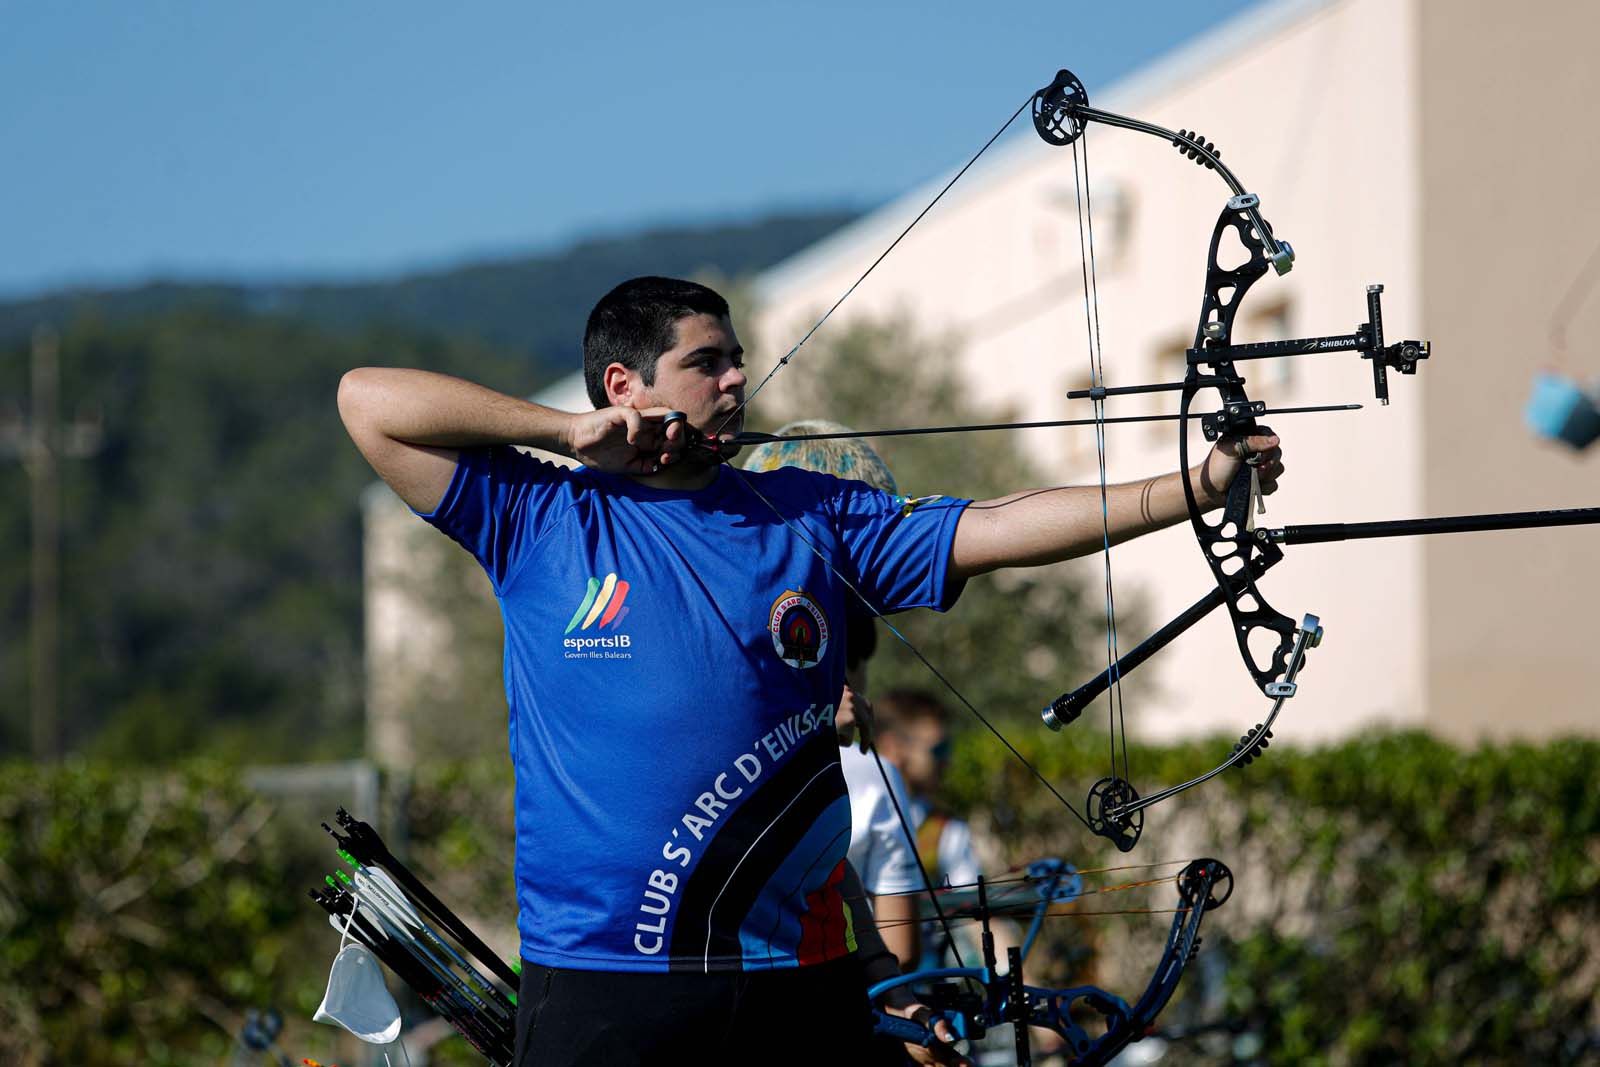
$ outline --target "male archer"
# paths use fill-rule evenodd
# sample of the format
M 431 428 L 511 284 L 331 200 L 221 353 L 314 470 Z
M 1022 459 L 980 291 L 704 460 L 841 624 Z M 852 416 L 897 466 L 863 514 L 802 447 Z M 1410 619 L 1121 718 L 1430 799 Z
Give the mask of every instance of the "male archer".
M 553 1064 L 645 1064 L 689 1054 L 702 1062 L 843 1063 L 869 1055 L 870 1019 L 854 957 L 854 919 L 843 892 L 851 817 L 832 724 L 845 677 L 841 627 L 853 587 L 879 612 L 952 607 L 967 579 L 1002 567 L 1051 564 L 1178 523 L 1188 516 L 1179 473 L 1107 489 L 1104 524 L 1100 487 L 1039 489 L 985 502 L 922 497 L 915 506 L 859 483 L 796 469 L 743 473 L 688 445 L 693 434 L 730 437 L 742 427 L 745 359 L 723 298 L 697 283 L 648 276 L 619 284 L 592 309 L 584 337 L 584 374 L 594 412 L 559 412 L 440 374 L 387 368 L 354 369 L 340 382 L 339 409 L 355 445 L 403 501 L 473 554 L 489 575 L 504 617 L 510 751 L 516 779 L 517 886 L 522 957 L 516 1061 Z M 1219 507 L 1246 454 L 1256 454 L 1262 492 L 1272 492 L 1283 467 L 1275 436 L 1222 440 L 1188 476 L 1202 507 Z M 516 444 L 562 453 L 583 464 L 573 471 L 527 457 Z

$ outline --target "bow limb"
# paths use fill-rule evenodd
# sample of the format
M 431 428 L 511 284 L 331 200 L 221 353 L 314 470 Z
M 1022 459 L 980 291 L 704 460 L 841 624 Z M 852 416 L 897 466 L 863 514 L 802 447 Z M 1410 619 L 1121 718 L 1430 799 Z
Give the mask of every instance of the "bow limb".
M 1143 993 L 1130 1009 L 1119 997 L 1092 986 L 1060 990 L 1029 990 L 1039 1001 L 1034 1011 L 1043 1013 L 1040 1022 L 1053 1028 L 1068 1042 L 1070 1067 L 1097 1067 L 1108 1062 L 1129 1044 L 1142 1039 L 1176 991 L 1187 964 L 1194 957 L 1200 942 L 1199 933 L 1205 914 L 1223 904 L 1232 892 L 1232 874 L 1218 859 L 1193 860 L 1177 878 L 1178 893 L 1184 909 L 1175 916 L 1159 962 Z M 1069 1014 L 1075 1005 L 1087 1006 L 1107 1020 L 1107 1032 L 1092 1041 Z
M 896 989 L 925 982 L 966 983 L 967 992 L 947 994 L 948 1001 L 934 1017 L 948 1022 L 960 1037 L 979 1038 L 995 1025 L 1010 1023 L 1024 1032 L 1029 1025 L 1050 1028 L 1064 1039 L 1071 1067 L 1097 1067 L 1107 1063 L 1130 1044 L 1143 1038 L 1175 993 L 1188 964 L 1196 955 L 1205 914 L 1225 903 L 1232 891 L 1232 874 L 1225 864 L 1207 857 L 1189 862 L 1175 879 L 1180 908 L 1171 925 L 1161 956 L 1143 992 L 1131 1006 L 1123 997 L 1094 985 L 1047 989 L 1020 982 L 1021 953 L 1012 958 L 1013 974 L 998 977 L 991 967 L 935 969 L 908 973 L 876 984 L 868 993 L 874 1001 Z M 929 1026 L 878 1012 L 877 1032 L 913 1044 L 928 1046 L 936 1040 Z M 1087 1013 L 1097 1016 L 1105 1023 L 1105 1032 L 1093 1038 L 1076 1017 Z M 1019 1062 L 1025 1062 L 1028 1047 L 1025 1037 L 1019 1037 Z
M 1168 142 L 1182 154 L 1206 169 L 1215 171 L 1228 186 L 1233 195 L 1229 205 L 1245 212 L 1255 227 L 1266 235 L 1265 240 L 1272 264 L 1280 275 L 1291 270 L 1295 256 L 1289 242 L 1275 239 L 1259 213 L 1259 197 L 1247 191 L 1221 159 L 1221 153 L 1198 133 L 1185 130 L 1175 132 L 1155 124 L 1089 106 L 1087 92 L 1079 79 L 1068 70 L 1059 70 L 1054 82 L 1035 93 L 1031 107 L 1036 131 L 1047 143 L 1059 146 L 1075 144 L 1090 121 L 1148 134 Z

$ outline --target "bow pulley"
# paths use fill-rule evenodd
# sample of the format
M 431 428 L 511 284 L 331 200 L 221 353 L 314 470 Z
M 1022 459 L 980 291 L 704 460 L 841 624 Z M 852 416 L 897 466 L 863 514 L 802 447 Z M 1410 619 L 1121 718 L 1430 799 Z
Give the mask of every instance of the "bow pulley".
M 1295 254 L 1288 242 L 1275 239 L 1259 212 L 1260 197 L 1247 191 L 1220 159 L 1220 151 L 1197 132 L 1187 130 L 1173 131 L 1145 121 L 1090 107 L 1087 94 L 1080 80 L 1068 70 L 1061 69 L 1051 84 L 1038 91 L 1031 100 L 1035 130 L 1046 143 L 1060 148 L 1077 142 L 1090 121 L 1150 134 L 1169 142 L 1182 154 L 1199 165 L 1218 173 L 1234 193 L 1228 202 L 1228 210 L 1244 212 L 1254 230 L 1262 236 L 1270 263 L 1280 276 L 1292 270 Z
M 1032 103 L 1033 122 L 1036 130 L 1047 143 L 1060 146 L 1071 144 L 1083 133 L 1084 125 L 1077 115 L 1078 109 L 1088 106 L 1087 92 L 1080 80 L 1068 70 L 1061 69 L 1051 84 L 1034 95 Z

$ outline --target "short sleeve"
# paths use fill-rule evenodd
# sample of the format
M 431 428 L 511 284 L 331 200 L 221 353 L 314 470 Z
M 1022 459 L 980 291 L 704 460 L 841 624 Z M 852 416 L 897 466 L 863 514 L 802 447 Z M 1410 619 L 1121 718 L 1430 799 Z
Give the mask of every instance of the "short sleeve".
M 947 610 L 959 596 L 963 586 L 948 584 L 948 566 L 957 524 L 970 500 L 938 496 L 914 498 L 890 495 L 859 482 L 834 479 L 833 509 L 838 529 L 860 590 L 871 604 L 885 614 L 918 607 Z
M 568 498 L 569 472 L 565 468 L 536 459 L 505 445 L 461 450 L 453 478 L 438 506 L 431 512 L 417 514 L 468 550 L 486 570 L 498 594 L 517 570 L 537 539 Z

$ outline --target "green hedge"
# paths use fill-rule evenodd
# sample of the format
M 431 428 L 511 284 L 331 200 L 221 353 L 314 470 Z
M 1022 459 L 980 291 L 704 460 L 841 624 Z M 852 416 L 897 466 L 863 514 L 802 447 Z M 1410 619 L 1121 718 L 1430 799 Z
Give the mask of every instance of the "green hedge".
M 243 789 L 236 769 L 208 764 L 165 773 L 77 763 L 51 768 L 16 763 L 0 765 L 0 1064 L 213 1064 L 225 1062 L 247 1009 L 274 1006 L 292 1021 L 294 1054 L 329 1059 L 343 1046 L 334 1032 L 310 1022 L 337 940 L 305 892 L 330 865 L 331 848 L 313 856 L 303 814 L 285 820 L 281 805 Z
M 1212 853 L 1234 869 L 1235 897 L 1208 922 L 1204 953 L 1163 1022 L 1231 1022 L 1249 1031 L 1255 1062 L 1328 1064 L 1573 1063 L 1600 1061 L 1596 991 L 1600 983 L 1600 743 L 1578 740 L 1462 751 L 1418 735 L 1387 735 L 1313 751 L 1280 750 L 1149 812 L 1142 844 L 1125 857 L 1090 835 L 990 739 L 960 737 L 948 785 L 958 804 L 1005 842 L 1010 862 L 1057 854 L 1087 869 Z M 54 769 L 0 764 L 0 1063 L 215 1063 L 225 1058 L 244 1010 L 274 1004 L 290 1018 L 285 1048 L 326 1062 L 342 1055 L 333 1030 L 309 1023 L 333 952 L 331 932 L 304 892 L 333 861 L 314 826 L 319 815 L 248 793 L 230 768 L 208 764 L 160 774 L 73 763 Z M 503 756 L 418 773 L 401 806 L 414 866 L 460 911 L 511 921 L 509 772 Z M 1104 917 L 1051 927 L 1056 971 L 1040 956 L 1040 983 L 1095 981 L 1132 992 L 1153 963 L 1165 916 Z M 1106 770 L 1103 737 L 1023 733 L 1016 739 L 1030 760 L 1073 801 Z M 1136 780 L 1147 789 L 1209 768 L 1229 746 L 1209 743 L 1130 752 Z M 1162 1063 L 1226 1062 L 1247 1043 L 1202 1038 L 1173 1044 Z M 1165 884 L 1147 889 L 1149 905 L 1170 907 Z
M 1305 1064 L 1600 1063 L 1600 742 L 1573 740 L 1461 750 L 1419 734 L 1385 734 L 1308 752 L 1272 747 L 1263 758 L 1149 810 L 1141 844 L 1127 857 L 1103 847 L 991 739 L 974 733 L 960 739 L 948 783 L 952 798 L 982 823 L 1003 828 L 1015 862 L 1040 854 L 1060 855 L 1087 868 L 1173 855 L 1174 847 L 1223 859 L 1236 876 L 1236 900 L 1214 914 L 1205 949 L 1226 961 L 1220 1002 L 1186 1014 L 1195 1022 L 1232 1022 L 1249 1030 L 1264 1062 Z M 1075 804 L 1108 767 L 1104 737 L 1039 734 L 1018 742 L 1025 756 Z M 1146 793 L 1210 769 L 1228 753 L 1228 743 L 1130 751 L 1134 779 Z M 1166 1062 L 1229 1062 L 1225 1047 L 1201 1042 L 1175 1045 Z

